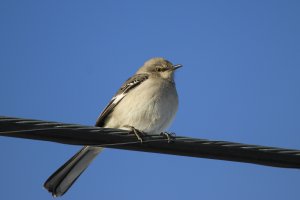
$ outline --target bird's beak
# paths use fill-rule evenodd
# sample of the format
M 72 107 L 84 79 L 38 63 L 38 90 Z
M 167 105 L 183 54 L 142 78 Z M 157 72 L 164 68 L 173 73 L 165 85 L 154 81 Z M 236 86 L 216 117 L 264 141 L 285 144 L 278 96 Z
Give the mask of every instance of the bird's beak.
M 173 71 L 174 71 L 182 67 L 182 65 L 180 64 L 176 64 L 178 65 L 173 65 Z

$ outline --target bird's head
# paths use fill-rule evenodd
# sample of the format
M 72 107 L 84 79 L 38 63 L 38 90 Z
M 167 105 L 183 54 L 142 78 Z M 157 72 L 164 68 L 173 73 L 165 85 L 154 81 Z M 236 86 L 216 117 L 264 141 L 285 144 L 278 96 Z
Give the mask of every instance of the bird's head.
M 170 62 L 169 61 L 164 59 L 165 58 L 152 58 L 144 63 L 144 64 L 137 72 L 137 74 L 146 73 L 152 76 L 163 78 L 168 80 L 173 81 L 174 79 L 174 71 L 183 66 L 181 65 L 174 65 Z

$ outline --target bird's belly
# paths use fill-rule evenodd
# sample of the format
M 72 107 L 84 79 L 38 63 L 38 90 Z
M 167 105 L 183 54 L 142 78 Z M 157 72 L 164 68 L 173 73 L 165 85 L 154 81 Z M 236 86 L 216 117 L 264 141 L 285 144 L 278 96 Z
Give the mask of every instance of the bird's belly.
M 149 134 L 158 134 L 163 131 L 165 131 L 173 119 L 176 113 L 178 106 L 178 101 L 176 89 L 172 85 L 163 87 L 157 87 L 156 85 L 148 83 L 150 84 L 143 84 L 131 91 L 131 93 L 124 97 L 121 101 L 115 108 L 111 116 L 106 125 L 106 127 L 126 129 L 129 129 L 124 126 L 132 126 L 137 129 L 145 132 Z

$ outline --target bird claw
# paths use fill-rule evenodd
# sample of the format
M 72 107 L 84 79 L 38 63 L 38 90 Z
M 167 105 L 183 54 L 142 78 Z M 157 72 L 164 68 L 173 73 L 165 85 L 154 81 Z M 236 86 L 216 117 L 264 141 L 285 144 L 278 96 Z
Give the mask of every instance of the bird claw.
M 165 136 L 167 138 L 168 142 L 169 143 L 174 142 L 176 134 L 172 132 L 171 133 L 165 132 L 163 132 L 159 135 Z
M 146 135 L 141 131 L 137 129 L 132 126 L 126 125 L 125 127 L 132 129 L 131 130 L 130 134 L 131 133 L 135 134 L 135 135 L 140 142 L 143 143 L 143 141 L 142 137 Z

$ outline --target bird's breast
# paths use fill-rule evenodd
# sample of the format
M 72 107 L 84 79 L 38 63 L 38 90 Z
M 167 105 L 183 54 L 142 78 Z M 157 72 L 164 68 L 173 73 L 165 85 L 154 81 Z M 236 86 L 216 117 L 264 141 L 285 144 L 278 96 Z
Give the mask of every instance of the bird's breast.
M 173 119 L 177 111 L 178 105 L 178 98 L 175 86 L 171 82 L 163 80 L 148 79 L 135 88 L 128 92 L 128 93 L 120 102 L 115 108 L 110 117 L 105 127 L 118 128 L 124 128 L 124 126 L 132 126 L 141 131 L 151 134 L 157 134 L 163 131 L 165 131 Z

